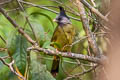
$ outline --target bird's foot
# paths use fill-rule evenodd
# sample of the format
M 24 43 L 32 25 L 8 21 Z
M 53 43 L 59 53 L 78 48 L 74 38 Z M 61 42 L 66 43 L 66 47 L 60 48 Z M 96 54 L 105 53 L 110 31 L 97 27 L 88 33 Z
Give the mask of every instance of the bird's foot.
M 60 52 L 56 49 L 56 51 L 55 49 L 56 53 Z
M 68 52 L 68 55 L 71 56 L 72 56 L 71 52 Z

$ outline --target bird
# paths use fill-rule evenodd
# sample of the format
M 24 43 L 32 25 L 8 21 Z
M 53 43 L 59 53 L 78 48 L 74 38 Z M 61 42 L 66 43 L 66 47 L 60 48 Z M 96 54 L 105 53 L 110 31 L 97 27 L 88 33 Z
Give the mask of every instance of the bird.
M 57 26 L 54 31 L 53 35 L 51 39 L 51 43 L 52 42 L 54 43 L 50 46 L 52 46 L 58 50 L 58 51 L 65 52 L 71 52 L 71 46 L 70 46 L 72 43 L 74 39 L 75 33 L 75 29 L 71 22 L 69 17 L 67 16 L 63 7 L 61 6 L 59 6 L 60 13 L 58 15 L 53 21 L 55 21 L 57 24 Z M 51 70 L 51 74 L 55 77 L 58 73 L 59 71 L 60 57 L 61 56 L 55 56 L 57 55 L 53 56 L 53 61 Z

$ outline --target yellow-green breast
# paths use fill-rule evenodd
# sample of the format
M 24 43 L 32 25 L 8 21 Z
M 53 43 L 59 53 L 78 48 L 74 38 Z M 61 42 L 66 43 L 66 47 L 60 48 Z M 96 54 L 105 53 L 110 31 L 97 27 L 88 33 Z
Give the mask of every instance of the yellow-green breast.
M 67 52 L 71 50 L 71 46 L 68 46 L 72 44 L 75 34 L 75 28 L 71 25 L 73 24 L 64 24 L 66 25 L 57 26 L 54 33 L 52 38 L 51 41 L 56 43 L 53 45 L 53 47 L 58 49 L 60 51 Z

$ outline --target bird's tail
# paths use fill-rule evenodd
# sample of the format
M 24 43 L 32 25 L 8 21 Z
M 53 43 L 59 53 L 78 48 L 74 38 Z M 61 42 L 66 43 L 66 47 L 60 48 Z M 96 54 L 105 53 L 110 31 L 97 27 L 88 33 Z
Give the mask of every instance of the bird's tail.
M 58 56 L 54 56 L 52 65 L 51 72 L 54 77 L 56 77 L 56 76 L 59 71 L 59 67 L 60 57 Z

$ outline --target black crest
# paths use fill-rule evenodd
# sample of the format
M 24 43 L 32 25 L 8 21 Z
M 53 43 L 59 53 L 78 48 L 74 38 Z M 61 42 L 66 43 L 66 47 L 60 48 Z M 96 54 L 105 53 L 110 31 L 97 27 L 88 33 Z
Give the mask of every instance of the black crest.
M 60 12 L 60 16 L 63 16 L 68 18 L 69 20 L 69 17 L 67 16 L 63 7 L 59 6 Z

